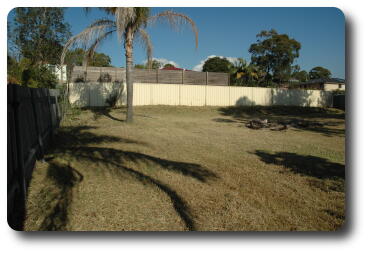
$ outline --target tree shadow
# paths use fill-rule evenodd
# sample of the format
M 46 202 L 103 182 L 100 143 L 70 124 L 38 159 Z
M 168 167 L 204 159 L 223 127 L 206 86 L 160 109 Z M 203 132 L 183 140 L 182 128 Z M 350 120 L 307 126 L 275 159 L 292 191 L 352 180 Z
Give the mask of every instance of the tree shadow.
M 88 108 L 94 113 L 94 120 L 98 120 L 101 116 L 105 116 L 112 120 L 120 122 L 126 122 L 125 120 L 121 119 L 119 119 L 111 115 L 111 110 L 113 110 L 109 107 L 92 107 Z
M 48 156 L 74 158 L 79 161 L 84 161 L 88 163 L 101 163 L 101 168 L 121 177 L 125 175 L 131 176 L 138 181 L 144 184 L 148 184 L 159 189 L 169 197 L 172 203 L 174 209 L 180 217 L 188 230 L 194 230 L 196 229 L 193 217 L 188 206 L 182 197 L 168 185 L 153 177 L 139 171 L 138 167 L 144 165 L 150 170 L 154 169 L 165 170 L 193 178 L 204 183 L 211 179 L 217 178 L 217 175 L 198 164 L 183 162 L 169 160 L 141 153 L 110 148 L 98 147 L 92 145 L 108 142 L 131 143 L 145 145 L 145 143 L 134 140 L 105 135 L 98 135 L 88 131 L 96 127 L 82 126 L 61 128 L 56 137 L 55 145 Z M 62 171 L 59 167 L 54 166 L 49 169 L 50 175 L 55 179 L 56 185 L 60 186 L 63 193 L 62 198 L 55 207 L 53 212 L 45 221 L 42 226 L 42 230 L 62 230 L 67 223 L 67 209 L 72 199 L 72 194 L 71 190 L 74 185 L 73 175 L 75 170 L 66 170 Z M 63 178 L 60 174 L 66 174 Z
M 46 215 L 44 219 L 39 228 L 40 231 L 61 231 L 66 230 L 66 226 L 68 222 L 68 210 L 73 198 L 73 189 L 75 185 L 83 181 L 83 175 L 69 165 L 62 165 L 58 163 L 54 162 L 50 162 L 47 171 L 47 176 L 55 185 L 59 189 L 58 193 L 53 196 L 49 201 L 48 207 L 52 207 L 51 211 Z M 46 195 L 51 195 L 50 193 Z
M 315 179 L 309 180 L 310 184 L 323 190 L 331 190 L 343 192 L 344 191 L 345 169 L 345 165 L 329 161 L 327 159 L 309 155 L 300 155 L 295 153 L 283 152 L 270 153 L 266 151 L 256 150 L 253 154 L 257 155 L 260 159 L 262 161 L 267 164 L 272 164 L 282 166 L 294 173 L 300 175 L 313 177 Z
M 281 124 L 303 122 L 301 125 L 293 125 L 292 128 L 303 131 L 309 131 L 319 133 L 329 137 L 334 136 L 345 136 L 345 128 L 339 128 L 338 126 L 344 124 L 345 113 L 342 111 L 325 108 L 304 107 L 286 106 L 233 106 L 231 107 L 225 107 L 219 108 L 219 113 L 224 116 L 230 116 L 237 122 L 245 125 L 251 120 L 256 118 L 261 119 L 266 119 L 270 122 Z M 217 122 L 221 122 L 218 118 L 213 120 Z

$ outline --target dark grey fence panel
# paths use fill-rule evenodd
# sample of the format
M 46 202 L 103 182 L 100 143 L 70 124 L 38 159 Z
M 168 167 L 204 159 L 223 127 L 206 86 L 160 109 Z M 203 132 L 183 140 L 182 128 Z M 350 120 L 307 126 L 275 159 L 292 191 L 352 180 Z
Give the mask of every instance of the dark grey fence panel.
M 150 70 L 146 69 L 134 69 L 133 74 L 134 82 L 141 83 L 152 83 L 175 84 L 204 85 L 220 85 L 225 86 L 229 85 L 229 73 L 202 72 L 183 70 L 170 70 L 160 69 L 158 70 L 154 69 Z M 81 66 L 74 66 L 70 82 L 83 82 L 86 75 L 86 82 L 121 82 L 125 81 L 125 68 L 105 67 L 87 67 L 87 69 Z M 107 75 L 110 79 L 108 80 L 104 79 Z
M 7 145 L 8 169 L 8 220 L 10 227 L 21 231 L 25 212 L 25 198 L 34 167 L 37 159 L 42 159 L 46 148 L 50 143 L 52 135 L 59 124 L 60 120 L 53 108 L 58 107 L 57 100 L 50 97 L 49 89 L 39 88 L 37 89 L 24 87 L 17 85 L 7 85 L 8 104 L 7 106 L 8 118 L 7 132 L 8 141 Z
M 339 94 L 341 95 L 334 95 L 333 98 L 333 107 L 336 108 L 342 109 L 345 110 L 345 95 L 343 94 Z

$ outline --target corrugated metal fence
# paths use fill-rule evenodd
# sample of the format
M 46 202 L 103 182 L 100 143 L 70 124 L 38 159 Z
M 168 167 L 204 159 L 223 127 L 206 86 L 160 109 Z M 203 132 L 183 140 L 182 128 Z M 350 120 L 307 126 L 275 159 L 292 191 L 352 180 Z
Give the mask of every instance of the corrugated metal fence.
M 8 223 L 13 229 L 22 230 L 23 219 L 25 210 L 25 201 L 27 189 L 35 163 L 37 159 L 42 159 L 45 151 L 51 140 L 55 130 L 59 125 L 61 118 L 58 101 L 59 91 L 57 90 L 41 88 L 29 88 L 11 84 L 7 86 L 7 189 L 7 207 Z
M 146 69 L 134 69 L 133 76 L 135 82 L 140 83 L 148 83 L 171 84 L 182 84 L 199 85 L 203 84 L 223 86 L 229 85 L 229 73 L 201 72 L 180 70 Z M 125 81 L 125 68 L 105 67 L 87 67 L 87 71 L 84 67 L 78 66 L 74 66 L 70 82 L 84 81 L 85 78 L 87 82 L 121 82 Z M 85 76 L 85 71 L 86 73 L 86 79 Z
M 317 90 L 291 89 L 277 89 L 271 88 L 249 87 L 218 86 L 200 85 L 156 84 L 136 83 L 134 85 L 133 105 L 174 105 L 197 106 L 230 106 L 253 105 L 260 105 L 264 106 L 279 105 L 305 106 L 314 107 L 332 107 L 332 92 Z M 108 105 L 106 101 L 114 94 L 120 93 L 121 96 L 116 105 L 126 105 L 126 85 L 119 83 L 71 83 L 70 88 L 69 99 L 71 103 L 79 107 L 100 107 Z

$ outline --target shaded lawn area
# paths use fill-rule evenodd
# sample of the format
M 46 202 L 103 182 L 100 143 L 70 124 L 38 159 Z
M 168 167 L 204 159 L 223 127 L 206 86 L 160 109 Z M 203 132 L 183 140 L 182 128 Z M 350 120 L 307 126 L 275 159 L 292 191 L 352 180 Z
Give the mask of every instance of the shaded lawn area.
M 126 109 L 96 109 L 74 110 L 60 129 L 44 163 L 38 163 L 33 175 L 27 202 L 27 216 L 24 230 L 99 230 L 118 231 L 141 230 L 198 230 L 202 231 L 261 230 L 338 230 L 344 222 L 345 134 L 344 112 L 339 110 L 289 107 L 244 107 L 232 108 L 208 107 L 142 106 L 135 108 L 135 122 L 129 126 L 124 122 Z M 255 117 L 271 119 L 300 119 L 322 123 L 318 128 L 291 128 L 285 131 L 272 131 L 268 129 L 255 130 L 245 127 L 246 121 Z

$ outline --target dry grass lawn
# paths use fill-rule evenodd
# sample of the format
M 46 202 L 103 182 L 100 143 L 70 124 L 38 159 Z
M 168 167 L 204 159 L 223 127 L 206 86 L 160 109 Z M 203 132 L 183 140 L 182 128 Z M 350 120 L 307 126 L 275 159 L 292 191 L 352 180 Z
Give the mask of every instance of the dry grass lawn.
M 210 231 L 287 231 L 291 230 L 306 231 L 327 231 L 339 229 L 344 224 L 345 132 L 344 111 L 330 109 L 271 107 L 245 107 L 235 108 L 205 107 L 144 106 L 135 108 L 135 123 L 125 124 L 125 109 L 74 110 L 60 129 L 54 143 L 46 157 L 46 162 L 38 163 L 34 171 L 27 202 L 27 216 L 24 230 L 116 231 L 142 230 L 147 231 L 167 230 L 180 231 L 187 230 Z M 245 127 L 246 121 L 254 117 L 261 117 L 273 120 L 282 119 L 300 119 L 324 124 L 306 128 L 291 128 L 284 131 L 272 131 L 268 129 L 255 130 Z

